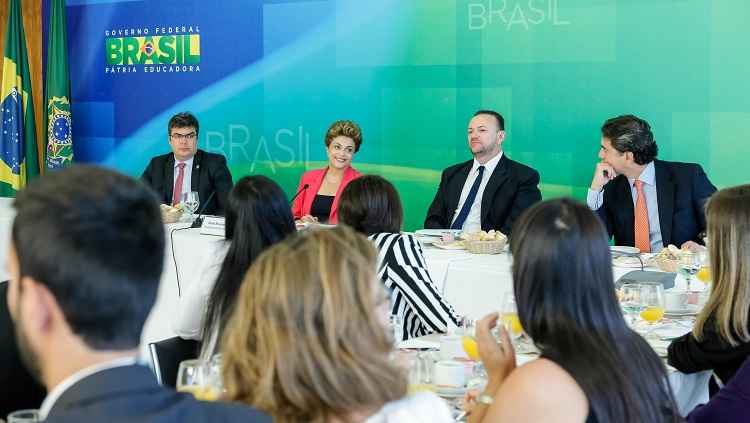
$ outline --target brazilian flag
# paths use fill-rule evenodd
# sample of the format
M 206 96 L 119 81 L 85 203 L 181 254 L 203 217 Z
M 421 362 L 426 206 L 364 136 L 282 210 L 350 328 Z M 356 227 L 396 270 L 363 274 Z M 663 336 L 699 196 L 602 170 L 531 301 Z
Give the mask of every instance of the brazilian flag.
M 27 53 L 20 0 L 9 0 L 9 5 L 6 38 L 3 61 L 2 78 L 0 93 L 2 120 L 0 136 L 0 196 L 15 196 L 16 191 L 24 187 L 29 179 L 39 174 L 38 152 L 36 139 L 33 101 L 32 96 Z
M 51 0 L 51 6 L 47 52 L 45 91 L 46 114 L 45 116 L 47 145 L 46 152 L 46 164 L 48 169 L 56 169 L 66 167 L 72 164 L 73 158 L 72 129 L 70 95 L 65 9 L 65 0 Z

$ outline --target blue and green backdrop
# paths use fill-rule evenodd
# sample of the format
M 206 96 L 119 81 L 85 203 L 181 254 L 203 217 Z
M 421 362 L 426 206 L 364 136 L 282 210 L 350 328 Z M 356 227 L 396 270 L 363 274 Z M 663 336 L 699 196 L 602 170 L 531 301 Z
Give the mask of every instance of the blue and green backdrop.
M 700 162 L 718 187 L 750 181 L 746 163 L 750 145 L 743 137 L 750 122 L 750 91 L 746 82 L 750 68 L 748 51 L 750 4 L 742 0 L 703 1 L 693 0 L 238 0 L 66 0 L 75 160 L 98 162 L 138 176 L 153 155 L 167 152 L 166 124 L 171 114 L 189 109 L 201 119 L 199 147 L 226 155 L 234 178 L 257 172 L 274 178 L 291 196 L 303 170 L 325 165 L 323 134 L 332 120 L 353 119 L 362 126 L 365 140 L 354 165 L 364 172 L 382 174 L 396 184 L 405 206 L 406 230 L 420 227 L 444 167 L 469 158 L 465 136 L 468 119 L 477 108 L 492 108 L 505 115 L 508 135 L 504 148 L 508 155 L 541 171 L 543 196 L 584 196 L 595 163 L 601 122 L 617 114 L 634 113 L 650 121 L 663 159 Z

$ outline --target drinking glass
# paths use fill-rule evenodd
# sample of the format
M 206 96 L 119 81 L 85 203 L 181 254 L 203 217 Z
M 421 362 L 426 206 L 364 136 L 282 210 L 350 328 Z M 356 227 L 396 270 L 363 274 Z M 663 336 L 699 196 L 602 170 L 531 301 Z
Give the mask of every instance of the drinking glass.
M 432 377 L 433 365 L 432 354 L 428 351 L 419 351 L 416 356 L 409 371 L 408 380 L 408 392 L 411 394 L 424 391 L 433 391 Z
M 516 301 L 512 292 L 506 292 L 504 295 L 500 312 L 500 318 L 503 325 L 510 337 L 515 350 L 519 352 L 520 344 L 520 339 L 523 333 L 523 329 L 518 316 Z
M 401 316 L 396 314 L 391 314 L 389 318 L 389 322 L 391 331 L 393 338 L 394 348 L 398 348 L 399 344 L 403 341 L 404 337 L 403 324 L 403 320 Z
M 8 423 L 35 423 L 39 421 L 39 414 L 37 409 L 24 409 L 22 410 L 18 410 L 8 414 L 7 418 Z
M 177 377 L 176 390 L 180 392 L 184 392 L 192 394 L 198 400 L 210 401 L 218 399 L 218 393 L 211 389 L 208 384 L 210 369 L 209 364 L 199 359 L 183 360 L 180 364 Z
M 702 265 L 701 260 L 701 255 L 697 253 L 690 251 L 683 251 L 679 259 L 679 266 L 686 279 L 686 289 L 688 292 L 692 292 L 691 288 L 691 284 L 692 278 L 700 269 Z
M 634 324 L 638 315 L 645 307 L 642 301 L 642 284 L 623 284 L 618 295 L 620 302 L 620 304 L 625 313 L 628 318 L 630 326 Z
M 462 326 L 462 347 L 470 359 L 479 363 L 480 359 L 478 351 L 478 346 L 476 338 L 476 321 L 475 321 L 465 316 Z
M 648 337 L 652 334 L 654 325 L 663 319 L 665 311 L 665 302 L 663 286 L 660 284 L 641 284 L 641 299 L 643 306 L 640 316 L 650 325 L 646 336 Z
M 190 212 L 191 217 L 193 217 L 199 206 L 199 196 L 197 191 L 187 192 L 182 194 L 181 200 L 186 209 Z

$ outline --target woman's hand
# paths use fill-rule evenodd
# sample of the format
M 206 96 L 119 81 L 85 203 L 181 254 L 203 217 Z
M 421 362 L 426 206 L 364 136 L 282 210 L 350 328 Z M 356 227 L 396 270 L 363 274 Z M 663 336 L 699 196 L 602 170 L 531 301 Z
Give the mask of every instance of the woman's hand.
M 503 326 L 499 326 L 500 338 L 499 344 L 490 331 L 497 325 L 499 313 L 491 313 L 477 322 L 476 329 L 476 336 L 480 358 L 488 374 L 491 385 L 499 386 L 516 367 L 515 353 L 509 336 L 506 330 Z
M 317 218 L 310 215 L 305 215 L 304 217 L 303 215 L 299 221 L 299 222 L 307 224 L 318 223 L 318 219 Z

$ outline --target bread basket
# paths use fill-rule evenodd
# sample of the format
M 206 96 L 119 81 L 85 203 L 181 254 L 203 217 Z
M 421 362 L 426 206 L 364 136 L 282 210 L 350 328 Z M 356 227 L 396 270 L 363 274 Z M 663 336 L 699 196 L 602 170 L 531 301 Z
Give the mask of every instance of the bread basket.
M 179 221 L 183 213 L 183 208 L 178 208 L 167 206 L 162 205 L 161 209 L 161 215 L 163 223 L 168 224 L 175 223 Z
M 675 273 L 678 271 L 680 262 L 679 259 L 674 259 L 668 258 L 661 256 L 656 256 L 653 260 L 657 267 L 664 272 L 668 272 Z
M 507 241 L 504 238 L 499 240 L 479 241 L 464 241 L 465 246 L 467 251 L 474 254 L 497 254 L 501 253 L 504 249 Z

